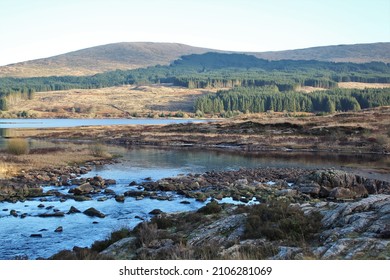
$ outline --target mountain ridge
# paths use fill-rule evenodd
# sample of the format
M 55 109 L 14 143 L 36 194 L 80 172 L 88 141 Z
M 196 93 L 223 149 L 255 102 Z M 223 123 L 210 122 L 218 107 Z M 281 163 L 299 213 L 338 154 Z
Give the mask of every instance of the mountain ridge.
M 0 77 L 33 77 L 56 76 L 66 75 L 75 76 L 93 75 L 94 74 L 118 69 L 122 70 L 140 68 L 158 65 L 167 65 L 184 55 L 197 54 L 202 54 L 208 52 L 233 53 L 240 53 L 253 55 L 259 58 L 270 60 L 283 60 L 287 59 L 298 60 L 312 60 L 342 62 L 350 62 L 361 63 L 375 61 L 390 63 L 390 43 L 386 42 L 365 44 L 325 46 L 293 50 L 266 52 L 247 52 L 225 51 L 191 46 L 183 44 L 175 43 L 135 42 L 120 42 L 92 47 L 50 57 L 11 64 L 0 67 Z

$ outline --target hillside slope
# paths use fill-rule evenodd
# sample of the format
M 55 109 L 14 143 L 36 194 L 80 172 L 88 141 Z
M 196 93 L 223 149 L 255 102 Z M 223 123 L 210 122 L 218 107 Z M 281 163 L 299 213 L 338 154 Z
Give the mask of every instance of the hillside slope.
M 338 45 L 332 46 L 316 47 L 301 49 L 281 51 L 256 53 L 250 53 L 257 57 L 269 60 L 280 60 L 284 59 L 301 60 L 313 60 L 337 62 L 347 62 L 362 63 L 374 61 L 379 61 L 387 63 L 390 63 L 390 43 L 385 43 L 360 44 L 348 45 Z
M 90 75 L 107 71 L 119 69 L 132 69 L 150 66 L 168 64 L 184 55 L 195 54 L 200 54 L 212 51 L 215 52 L 227 52 L 174 43 L 135 42 L 131 43 L 122 42 L 88 48 L 52 57 L 23 62 L 0 67 L 0 77 L 38 77 L 36 76 Z M 360 63 L 374 61 L 379 61 L 390 63 L 390 43 L 374 43 L 370 44 L 344 45 L 319 47 L 303 49 L 272 52 L 257 52 L 247 53 L 263 59 L 274 60 L 290 59 L 295 60 L 313 60 L 343 62 L 353 62 Z
M 119 69 L 132 69 L 169 63 L 183 55 L 204 53 L 213 50 L 202 48 L 194 47 L 182 44 L 172 43 L 165 43 L 137 42 L 130 43 L 122 42 L 88 48 L 52 57 L 23 62 L 0 67 L 0 77 L 10 76 L 17 77 L 54 76 L 73 75 L 90 75 L 107 71 Z

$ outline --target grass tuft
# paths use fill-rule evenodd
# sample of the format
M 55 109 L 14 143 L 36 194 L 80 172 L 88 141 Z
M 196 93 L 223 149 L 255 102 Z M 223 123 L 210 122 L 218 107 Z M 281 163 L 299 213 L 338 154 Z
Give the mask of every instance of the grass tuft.
M 28 154 L 29 152 L 29 144 L 27 140 L 25 139 L 17 138 L 13 138 L 15 139 L 11 139 L 7 142 L 7 146 L 6 149 L 7 153 L 14 155 L 19 155 Z

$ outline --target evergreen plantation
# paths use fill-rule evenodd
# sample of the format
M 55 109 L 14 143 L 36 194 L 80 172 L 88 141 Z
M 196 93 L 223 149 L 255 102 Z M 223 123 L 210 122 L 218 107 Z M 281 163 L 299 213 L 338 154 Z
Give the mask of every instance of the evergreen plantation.
M 271 61 L 260 59 L 250 55 L 238 54 L 208 53 L 199 55 L 187 55 L 167 66 L 157 66 L 132 70 L 118 70 L 90 76 L 73 76 L 22 78 L 0 78 L 0 110 L 7 110 L 7 103 L 13 98 L 32 99 L 35 92 L 75 89 L 89 89 L 123 85 L 168 83 L 189 88 L 230 88 L 230 90 L 220 91 L 216 94 L 202 97 L 195 103 L 195 110 L 205 113 L 219 113 L 237 111 L 245 112 L 284 111 L 324 112 L 356 110 L 383 105 L 390 105 L 390 89 L 352 90 L 342 90 L 337 88 L 337 82 L 390 83 L 390 64 L 375 62 L 361 64 L 298 60 L 291 60 Z M 300 86 L 309 86 L 328 90 L 308 94 L 297 92 Z
M 242 87 L 224 91 L 218 91 L 217 94 L 211 94 L 198 98 L 195 105 L 198 114 L 203 113 L 211 114 L 220 113 L 226 116 L 231 116 L 235 111 L 256 113 L 260 112 L 273 111 L 281 112 L 285 111 L 294 112 L 328 112 L 332 113 L 336 111 L 354 111 L 366 108 L 376 107 L 384 105 L 390 105 L 390 88 L 382 89 L 349 90 L 347 89 L 336 89 L 324 91 L 319 91 L 311 93 L 301 93 L 289 91 L 285 92 L 280 92 L 276 86 L 270 86 L 266 87 Z

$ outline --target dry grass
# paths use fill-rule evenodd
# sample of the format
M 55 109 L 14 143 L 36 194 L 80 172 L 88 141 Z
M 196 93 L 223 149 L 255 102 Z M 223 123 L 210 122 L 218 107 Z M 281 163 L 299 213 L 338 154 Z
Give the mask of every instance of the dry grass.
M 26 139 L 18 138 L 13 138 L 15 139 L 11 139 L 7 142 L 7 146 L 6 151 L 10 154 L 15 155 L 19 155 L 28 154 L 29 152 L 29 144 L 27 140 Z
M 0 179 L 4 179 L 9 178 L 17 174 L 18 174 L 19 170 L 20 169 L 16 166 L 15 165 L 3 162 L 0 162 Z
M 192 89 L 170 86 L 164 86 L 156 85 L 154 86 L 126 86 L 97 89 L 88 89 L 82 90 L 78 89 L 62 91 L 57 91 L 36 93 L 34 100 L 28 101 L 17 101 L 10 105 L 9 113 L 14 114 L 21 111 L 28 112 L 36 117 L 46 118 L 59 117 L 86 118 L 101 117 L 153 116 L 156 117 L 161 114 L 167 115 L 179 111 L 189 113 L 193 112 L 193 105 L 196 97 L 216 90 Z
M 0 167 L 0 177 L 10 177 L 17 174 L 20 171 L 39 170 L 43 170 L 47 168 L 67 166 L 67 165 L 80 164 L 84 162 L 108 158 L 111 158 L 111 155 L 105 151 L 104 154 L 98 155 L 91 154 L 90 145 L 73 144 L 69 143 L 60 145 L 61 147 L 53 149 L 48 148 L 36 149 L 32 149 L 29 154 L 24 154 L 16 156 L 10 156 L 4 152 L 0 152 L 0 158 L 1 162 Z

